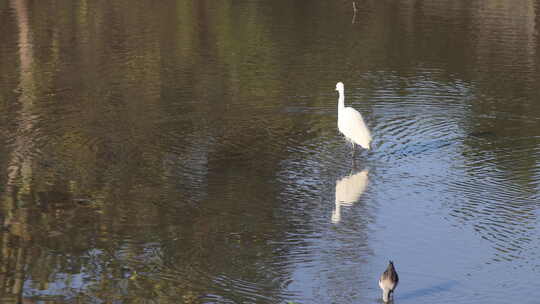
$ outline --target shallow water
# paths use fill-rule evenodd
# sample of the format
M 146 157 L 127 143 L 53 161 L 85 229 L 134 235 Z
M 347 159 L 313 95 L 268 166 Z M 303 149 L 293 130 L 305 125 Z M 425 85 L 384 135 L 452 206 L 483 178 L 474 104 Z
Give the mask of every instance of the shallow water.
M 401 279 L 393 303 L 537 303 L 540 295 L 535 282 L 540 274 L 539 188 L 540 174 L 540 82 L 537 23 L 540 10 L 534 1 L 356 1 L 356 13 L 349 1 L 137 1 L 38 1 L 14 0 L 0 2 L 0 140 L 1 272 L 1 300 L 7 303 L 132 303 L 381 303 L 377 279 L 392 258 Z M 351 155 L 351 148 L 337 131 L 337 80 L 345 83 L 346 104 L 360 111 L 373 133 L 373 149 Z

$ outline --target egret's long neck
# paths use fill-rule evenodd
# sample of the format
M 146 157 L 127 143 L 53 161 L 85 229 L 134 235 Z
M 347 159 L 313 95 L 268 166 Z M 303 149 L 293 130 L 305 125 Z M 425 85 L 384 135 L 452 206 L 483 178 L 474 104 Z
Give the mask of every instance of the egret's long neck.
M 338 112 L 339 112 L 344 109 L 344 94 L 343 90 L 339 90 L 338 93 L 339 91 L 338 106 Z

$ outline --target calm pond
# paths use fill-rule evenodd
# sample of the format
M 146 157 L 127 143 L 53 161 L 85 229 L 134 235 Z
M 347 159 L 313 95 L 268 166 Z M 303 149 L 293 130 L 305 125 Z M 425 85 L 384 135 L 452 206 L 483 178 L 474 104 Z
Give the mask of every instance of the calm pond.
M 0 303 L 338 303 L 383 303 L 377 281 L 389 260 L 394 260 L 400 279 L 393 303 L 491 303 L 540 303 L 540 6 L 536 1 L 368 0 L 347 1 L 169 0 L 160 1 L 0 0 Z M 337 94 L 334 87 L 339 80 L 345 82 L 345 103 L 361 112 L 373 135 L 372 149 L 351 155 L 351 147 L 337 130 Z

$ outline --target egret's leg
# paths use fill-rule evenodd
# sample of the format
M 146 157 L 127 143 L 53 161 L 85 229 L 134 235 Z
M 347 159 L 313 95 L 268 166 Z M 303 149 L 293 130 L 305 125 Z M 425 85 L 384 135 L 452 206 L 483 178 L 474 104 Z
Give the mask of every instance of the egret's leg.
M 350 176 L 353 175 L 353 174 L 356 169 L 356 161 L 354 157 L 353 156 L 352 160 L 350 173 L 349 174 Z

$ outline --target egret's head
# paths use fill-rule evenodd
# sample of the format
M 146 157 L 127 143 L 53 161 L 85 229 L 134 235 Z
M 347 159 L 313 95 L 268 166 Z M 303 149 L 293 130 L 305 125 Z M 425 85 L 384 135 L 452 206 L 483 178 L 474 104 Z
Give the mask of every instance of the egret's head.
M 343 92 L 344 90 L 344 86 L 342 82 L 338 82 L 336 85 L 336 89 L 335 90 L 339 92 Z

